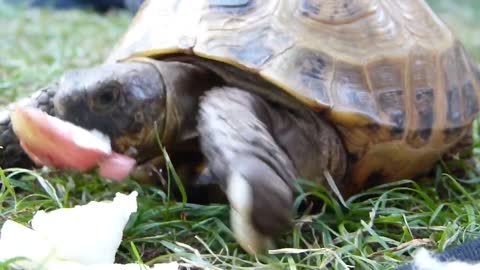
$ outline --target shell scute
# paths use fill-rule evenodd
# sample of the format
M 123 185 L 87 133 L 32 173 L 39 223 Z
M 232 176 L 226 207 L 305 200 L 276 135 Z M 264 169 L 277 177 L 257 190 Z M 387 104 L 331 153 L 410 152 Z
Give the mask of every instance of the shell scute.
M 370 80 L 372 90 L 375 94 L 379 109 L 383 115 L 383 124 L 392 128 L 392 135 L 396 138 L 401 138 L 406 122 L 405 90 L 404 83 L 404 78 L 402 72 L 402 66 L 400 62 L 387 60 L 383 60 L 378 62 L 370 64 L 367 68 L 369 80 Z
M 462 97 L 462 87 L 469 81 L 466 63 L 464 61 L 463 54 L 460 46 L 456 45 L 450 48 L 440 56 L 440 62 L 442 73 L 442 80 L 445 90 L 443 94 L 445 99 L 446 109 L 442 111 L 440 110 L 437 112 L 445 114 L 445 126 L 444 139 L 445 143 L 450 143 L 458 138 L 459 135 L 467 124 L 465 117 L 464 97 Z
M 259 69 L 268 61 L 272 58 L 281 53 L 289 47 L 292 46 L 292 39 L 283 33 L 268 26 L 257 29 L 248 29 L 244 34 L 244 38 L 236 45 L 228 46 L 226 51 L 231 55 L 233 60 L 251 68 Z
M 447 108 L 446 113 L 447 119 L 450 125 L 448 126 L 453 127 L 458 127 L 463 126 L 463 109 L 461 97 L 461 94 L 458 87 L 454 86 L 451 86 L 451 88 L 447 89 L 446 95 L 447 99 Z
M 477 65 L 473 63 L 473 60 L 471 63 L 471 68 L 473 71 L 473 73 L 478 84 L 480 84 L 480 69 Z
M 253 9 L 255 0 L 208 0 L 209 8 L 222 10 L 223 11 L 229 12 L 240 13 L 241 14 L 245 12 L 244 10 L 249 10 Z
M 374 7 L 368 3 L 373 2 L 368 0 L 357 1 L 340 0 L 334 1 L 307 0 L 301 0 L 298 9 L 302 15 L 321 23 L 334 24 L 342 24 L 354 21 L 365 16 L 374 11 Z
M 373 120 L 378 120 L 377 116 L 378 114 L 377 109 L 377 105 L 373 96 L 369 89 L 368 83 L 363 68 L 360 66 L 352 66 L 351 64 L 338 62 L 336 65 L 335 73 L 331 89 L 332 93 L 336 98 L 335 103 L 338 107 L 333 108 L 342 111 L 347 111 L 352 113 L 359 112 L 364 113 Z
M 475 91 L 474 87 L 471 81 L 468 81 L 463 85 L 461 93 L 463 98 L 464 112 L 464 118 L 469 120 L 473 120 L 479 110 L 478 98 Z
M 377 94 L 377 99 L 379 104 L 379 108 L 385 113 L 388 119 L 388 122 L 392 129 L 392 135 L 396 138 L 401 138 L 405 128 L 406 116 L 404 101 L 404 93 L 403 89 L 392 89 L 394 90 L 382 91 Z
M 409 107 L 410 119 L 410 123 L 406 140 L 408 144 L 416 148 L 424 146 L 428 144 L 431 137 L 436 119 L 435 107 L 435 103 L 439 94 L 437 90 L 441 90 L 437 83 L 437 61 L 435 55 L 430 51 L 420 46 L 417 46 L 411 50 L 409 58 L 409 65 L 407 71 L 407 75 L 409 79 L 409 83 L 405 88 L 410 88 L 411 94 L 410 101 L 413 105 Z
M 199 23 L 203 30 L 198 34 L 201 36 L 206 34 L 207 40 L 209 35 L 218 30 L 221 35 L 217 35 L 213 38 L 218 38 L 222 36 L 221 34 L 229 35 L 229 30 L 236 31 L 249 28 L 262 22 L 263 21 L 268 21 L 271 17 L 276 8 L 278 0 L 234 0 L 230 1 L 224 0 L 196 0 L 200 2 L 208 2 L 203 6 Z
M 322 106 L 329 107 L 332 101 L 329 94 L 331 81 L 332 81 L 334 72 L 332 59 L 327 55 L 311 49 L 297 46 L 294 46 L 272 60 L 261 72 L 261 74 L 275 81 L 277 85 L 291 92 L 300 99 L 309 99 Z
M 423 146 L 428 143 L 429 140 L 432 133 L 433 126 L 435 119 L 434 108 L 434 104 L 435 98 L 434 89 L 430 87 L 423 87 L 414 89 L 414 108 L 415 112 L 412 112 L 414 118 L 411 123 L 416 127 L 411 130 L 407 136 L 407 142 L 411 145 L 415 147 L 419 147 Z
M 328 68 L 326 62 L 323 57 L 319 57 L 314 55 L 310 55 L 302 59 L 304 60 L 298 63 L 298 72 L 302 85 L 309 89 L 316 89 L 314 96 L 316 101 L 327 104 L 329 103 L 328 90 L 328 85 L 325 84 L 327 74 L 325 72 Z

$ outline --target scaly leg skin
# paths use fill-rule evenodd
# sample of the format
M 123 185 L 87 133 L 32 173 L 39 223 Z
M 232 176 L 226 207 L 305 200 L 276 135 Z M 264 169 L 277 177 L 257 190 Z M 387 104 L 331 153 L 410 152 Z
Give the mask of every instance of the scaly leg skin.
M 324 170 L 328 170 L 335 179 L 341 180 L 346 171 L 346 153 L 336 131 L 322 118 L 310 111 L 296 112 L 289 111 L 268 103 L 259 96 L 234 88 L 224 87 L 209 90 L 201 100 L 198 123 L 198 129 L 200 136 L 201 148 L 208 161 L 208 173 L 215 179 L 225 192 L 231 205 L 231 227 L 238 242 L 248 253 L 262 253 L 273 247 L 273 238 L 284 231 L 291 224 L 294 193 L 294 181 L 299 177 L 322 183 Z
M 13 167 L 30 168 L 34 167 L 35 165 L 25 153 L 21 147 L 12 127 L 10 120 L 10 113 L 12 106 L 7 107 L 7 108 L 0 110 L 0 167 L 5 169 Z M 29 97 L 18 102 L 41 109 L 49 114 L 54 115 L 53 97 L 56 92 L 56 87 L 47 87 L 36 92 Z

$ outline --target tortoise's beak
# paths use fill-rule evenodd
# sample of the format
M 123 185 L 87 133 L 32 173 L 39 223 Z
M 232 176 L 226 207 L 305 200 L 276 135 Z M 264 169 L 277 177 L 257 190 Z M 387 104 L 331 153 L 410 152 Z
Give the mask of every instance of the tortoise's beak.
M 54 111 L 56 116 L 62 119 L 70 121 L 74 123 L 79 123 L 80 121 L 79 114 L 75 113 L 75 111 L 80 112 L 85 111 L 85 105 L 83 105 L 81 101 L 81 97 L 77 96 L 66 98 L 65 96 L 57 95 L 54 99 Z M 66 108 L 69 108 L 69 112 L 72 112 L 67 114 Z

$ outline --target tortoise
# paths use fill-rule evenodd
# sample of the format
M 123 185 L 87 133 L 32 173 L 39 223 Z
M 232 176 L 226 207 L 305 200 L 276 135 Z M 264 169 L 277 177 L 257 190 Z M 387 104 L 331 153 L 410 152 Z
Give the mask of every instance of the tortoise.
M 469 151 L 472 141 L 471 126 L 479 111 L 480 71 L 461 43 L 423 0 L 199 0 L 193 1 L 163 0 L 145 2 L 125 34 L 101 65 L 66 72 L 61 79 L 30 98 L 29 102 L 53 115 L 89 129 L 98 129 L 111 137 L 114 149 L 132 156 L 140 163 L 138 177 L 152 175 L 144 172 L 162 163 L 156 139 L 157 133 L 170 155 L 184 165 L 195 183 L 212 183 L 221 188 L 231 205 L 231 224 L 235 236 L 246 252 L 257 253 L 271 247 L 273 238 L 290 225 L 297 178 L 307 179 L 322 185 L 330 178 L 345 197 L 374 185 L 407 178 L 415 179 L 429 173 L 437 162 L 445 156 Z M 12 133 L 7 114 L 2 122 L 0 165 L 30 166 Z

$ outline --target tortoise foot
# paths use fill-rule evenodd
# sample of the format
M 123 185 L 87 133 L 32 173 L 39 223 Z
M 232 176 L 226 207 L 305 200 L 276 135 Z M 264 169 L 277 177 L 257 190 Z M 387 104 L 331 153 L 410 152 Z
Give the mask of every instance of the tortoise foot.
M 13 130 L 10 119 L 10 113 L 14 104 L 12 104 L 4 109 L 0 110 L 0 168 L 6 169 L 7 168 L 17 167 L 24 168 L 30 168 L 34 167 L 34 164 L 23 150 Z M 54 87 L 47 87 L 36 92 L 30 97 L 20 101 L 17 103 L 19 104 L 31 106 L 38 108 L 52 115 L 54 114 L 53 97 L 56 91 Z

